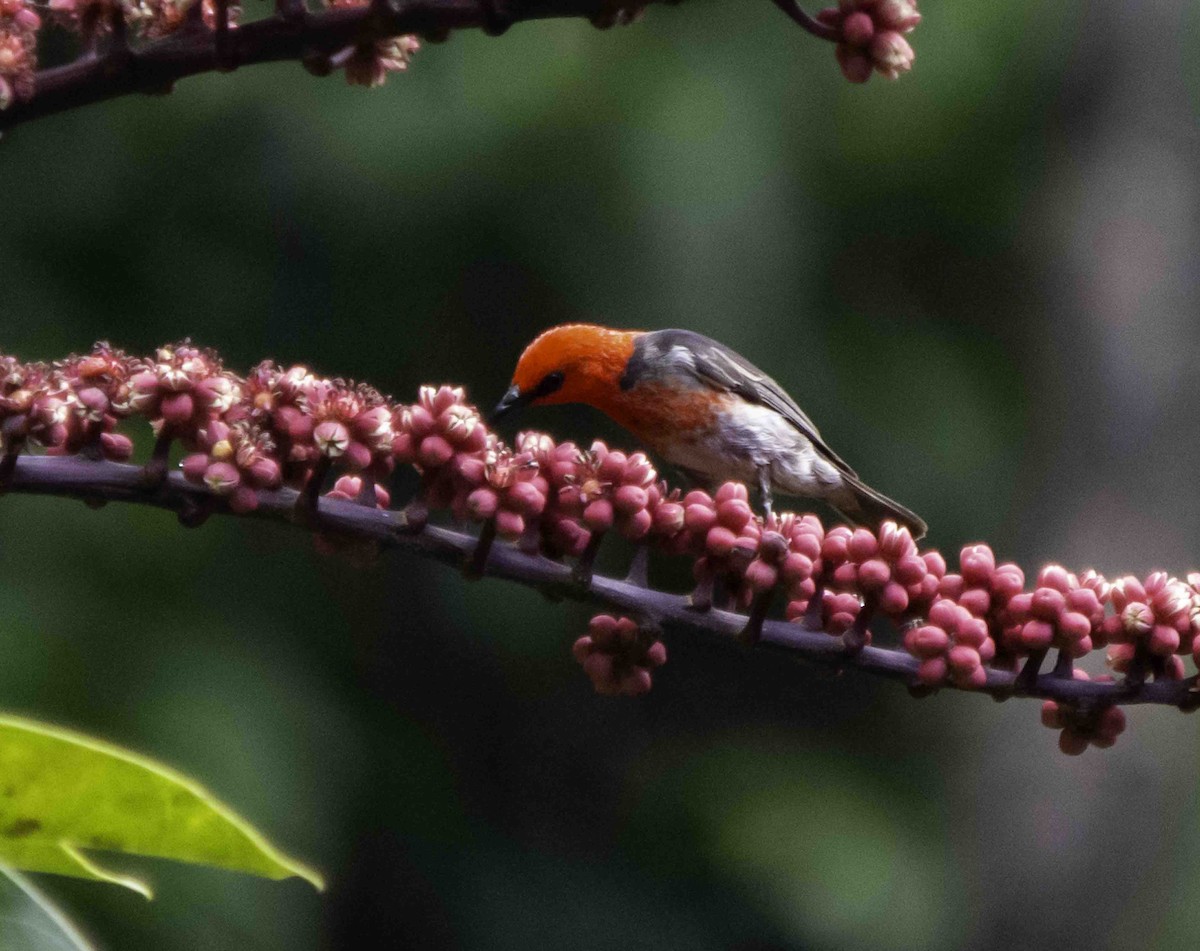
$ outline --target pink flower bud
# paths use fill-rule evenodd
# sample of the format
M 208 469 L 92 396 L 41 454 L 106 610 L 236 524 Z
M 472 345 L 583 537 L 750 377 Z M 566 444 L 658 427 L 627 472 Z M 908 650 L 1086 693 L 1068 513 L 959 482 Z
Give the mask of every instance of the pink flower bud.
M 879 548 L 878 539 L 869 531 L 862 528 L 857 528 L 853 532 L 847 544 L 847 555 L 856 562 L 863 562 L 875 556 Z
M 164 396 L 160 404 L 160 412 L 163 419 L 168 423 L 174 425 L 183 425 L 190 421 L 194 413 L 194 402 L 190 393 L 184 392 L 176 392 Z
M 670 502 L 663 502 L 655 508 L 653 516 L 653 527 L 658 534 L 673 535 L 683 530 L 685 523 L 685 510 L 681 504 Z
M 134 446 L 132 440 L 123 434 L 115 433 L 101 433 L 100 440 L 103 453 L 106 458 L 116 461 L 127 461 L 132 455 Z
M 905 587 L 894 581 L 888 583 L 884 588 L 879 601 L 879 609 L 885 613 L 892 616 L 900 614 L 908 609 L 910 601 L 909 595 Z
M 948 631 L 955 630 L 958 624 L 958 611 L 957 606 L 952 600 L 945 599 L 934 602 L 928 613 L 928 620 L 930 624 Z
M 1065 598 L 1061 592 L 1053 588 L 1040 587 L 1034 592 L 1031 604 L 1031 613 L 1035 618 L 1045 621 L 1054 621 L 1065 607 Z
M 991 577 L 991 589 L 993 594 L 1002 601 L 1006 601 L 1021 592 L 1024 585 L 1024 574 L 1018 566 L 1010 563 L 1006 563 L 998 567 Z
M 1070 573 L 1060 565 L 1052 564 L 1043 567 L 1039 573 L 1037 581 L 1037 587 L 1049 588 L 1065 594 L 1072 587 Z
M 326 421 L 317 425 L 313 432 L 313 440 L 321 454 L 329 458 L 338 458 L 345 454 L 351 442 L 349 431 L 344 424 L 334 421 Z
M 1131 638 L 1140 638 L 1149 633 L 1153 626 L 1153 614 L 1147 605 L 1136 602 L 1131 602 L 1126 605 L 1120 616 L 1124 632 Z
M 622 514 L 628 515 L 645 508 L 648 503 L 648 495 L 645 489 L 635 485 L 622 485 L 614 494 L 613 500 L 614 508 Z
M 859 11 L 847 15 L 842 23 L 842 34 L 846 43 L 855 47 L 864 47 L 868 45 L 874 36 L 875 28 L 872 18 L 866 13 Z
M 1038 620 L 1032 620 L 1023 625 L 1020 632 L 1021 644 L 1026 650 L 1041 650 L 1048 649 L 1054 641 L 1054 629 L 1051 624 Z
M 230 463 L 218 462 L 208 466 L 203 477 L 205 483 L 214 494 L 221 495 L 231 495 L 240 484 L 241 478 L 236 467 Z
M 794 552 L 785 557 L 781 567 L 781 574 L 785 581 L 789 583 L 803 580 L 811 577 L 814 567 L 812 560 L 803 554 Z
M 951 671 L 957 675 L 968 675 L 981 665 L 980 655 L 973 647 L 959 645 L 951 648 L 947 655 L 947 661 Z
M 235 514 L 246 514 L 258 508 L 259 504 L 258 493 L 252 488 L 244 484 L 235 489 L 229 498 L 229 507 Z
M 895 578 L 900 584 L 908 586 L 920 583 L 925 576 L 927 571 L 925 562 L 915 554 L 908 554 L 900 558 L 895 564 L 894 573 Z
M 710 505 L 698 504 L 693 503 L 686 506 L 685 513 L 685 524 L 688 529 L 697 533 L 704 533 L 716 523 L 717 517 L 715 508 Z
M 960 572 L 967 587 L 981 587 L 990 585 L 992 575 L 995 569 L 995 557 L 989 546 L 982 544 L 975 544 L 963 548 L 960 554 Z
M 859 573 L 858 566 L 851 562 L 847 562 L 837 566 L 833 573 L 833 583 L 840 588 L 853 588 L 857 586 L 859 582 Z
M 991 597 L 988 591 L 982 588 L 970 588 L 963 591 L 958 600 L 959 604 L 974 616 L 979 617 L 986 615 L 991 605 Z
M 276 429 L 286 434 L 290 440 L 299 442 L 308 440 L 311 436 L 315 425 L 315 421 L 295 406 L 282 406 L 273 413 L 272 421 Z
M 943 683 L 947 678 L 948 666 L 944 657 L 935 657 L 922 661 L 916 672 L 916 679 L 921 683 L 932 686 Z
M 848 542 L 851 535 L 840 526 L 828 532 L 821 545 L 821 556 L 824 560 L 836 564 L 846 561 L 848 554 Z
M 891 571 L 887 563 L 879 559 L 873 558 L 862 563 L 858 569 L 858 582 L 864 591 L 873 592 L 882 589 L 891 579 Z
M 955 601 L 961 596 L 965 589 L 965 583 L 961 575 L 955 574 L 948 574 L 940 579 L 938 587 L 938 593 L 943 597 Z
M 482 521 L 495 515 L 499 506 L 499 501 L 495 491 L 485 486 L 474 490 L 467 496 L 466 509 L 471 518 Z
M 1091 623 L 1087 617 L 1079 613 L 1071 611 L 1066 611 L 1058 618 L 1058 626 L 1061 633 L 1070 640 L 1077 641 L 1090 637 L 1091 631 Z
M 921 22 L 921 16 L 914 0 L 879 0 L 874 12 L 874 17 L 880 28 L 906 33 L 915 28 Z
M 430 435 L 422 439 L 417 451 L 417 460 L 422 467 L 429 469 L 436 469 L 448 463 L 454 456 L 454 450 L 450 443 L 442 437 L 437 435 Z
M 530 517 L 535 517 L 541 513 L 545 506 L 545 497 L 534 482 L 528 481 L 515 482 L 507 491 L 506 498 L 506 506 Z
M 1052 700 L 1045 700 L 1041 708 L 1041 721 L 1044 726 L 1053 729 L 1061 729 L 1065 726 L 1059 703 Z
M 1165 656 L 1175 653 L 1179 649 L 1181 641 L 1179 632 L 1172 627 L 1162 624 L 1155 624 L 1151 631 L 1147 643 L 1148 649 L 1156 655 Z
M 762 560 L 754 560 L 747 568 L 744 577 L 745 582 L 752 592 L 758 594 L 772 589 L 778 581 L 778 573 L 776 569 Z
M 583 522 L 594 532 L 601 532 L 606 531 L 612 527 L 614 519 L 614 514 L 611 502 L 606 499 L 597 499 L 586 506 L 583 513 Z
M 743 484 L 734 482 L 726 482 L 719 487 L 713 500 L 719 505 L 724 502 L 734 500 L 748 502 L 749 498 L 747 487 Z
M 209 457 L 202 452 L 185 457 L 181 464 L 181 468 L 186 479 L 195 484 L 203 484 L 205 475 L 210 462 Z
M 525 529 L 525 519 L 519 514 L 507 509 L 501 509 L 496 512 L 495 519 L 495 525 L 498 536 L 507 540 L 514 540 L 520 537 Z
M 717 503 L 717 520 L 724 526 L 736 532 L 740 531 L 753 517 L 753 513 L 747 501 L 739 498 L 731 498 Z
M 344 465 L 353 471 L 360 471 L 370 466 L 372 459 L 371 450 L 362 442 L 353 439 L 347 446 L 342 459 Z
M 653 520 L 648 509 L 640 509 L 624 520 L 621 529 L 623 535 L 630 540 L 639 540 L 647 535 L 651 529 Z
M 849 82 L 856 84 L 866 83 L 870 78 L 873 67 L 872 57 L 846 43 L 838 45 L 835 50 L 835 57 L 844 76 Z
M 925 625 L 910 630 L 905 634 L 904 641 L 905 648 L 916 657 L 926 659 L 939 656 L 945 652 L 950 645 L 950 638 L 946 631 L 939 627 L 931 625 Z
M 718 525 L 713 527 L 707 534 L 705 545 L 707 551 L 711 556 L 720 557 L 730 554 L 737 542 L 738 536 L 727 527 Z
M 894 80 L 911 69 L 915 56 L 911 46 L 899 32 L 889 30 L 876 35 L 870 45 L 870 54 L 877 71 L 886 78 Z

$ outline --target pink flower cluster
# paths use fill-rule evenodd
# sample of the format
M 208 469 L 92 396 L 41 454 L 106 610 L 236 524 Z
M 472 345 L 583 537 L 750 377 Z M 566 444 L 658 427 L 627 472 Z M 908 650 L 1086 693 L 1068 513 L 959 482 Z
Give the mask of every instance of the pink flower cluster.
M 820 22 L 840 32 L 840 40 L 836 48 L 836 56 L 844 76 L 852 83 L 866 83 L 874 71 L 892 81 L 911 69 L 915 55 L 904 35 L 911 32 L 922 20 L 915 0 L 839 0 L 838 6 L 821 10 L 816 17 Z
M 1043 703 L 1041 711 L 1042 722 L 1046 727 L 1060 731 L 1059 742 L 1060 749 L 1068 755 L 1078 755 L 1084 752 L 1089 745 L 1104 749 L 1111 747 L 1126 727 L 1126 715 L 1121 707 L 1113 705 L 1098 707 L 1066 705 L 1054 700 L 1048 700 Z M 1074 673 L 1075 679 L 1087 680 L 1089 675 L 1077 669 Z
M 616 695 L 637 696 L 649 692 L 652 685 L 652 671 L 664 664 L 667 658 L 666 647 L 651 630 L 639 626 L 635 620 L 602 614 L 593 618 L 590 623 L 588 633 L 576 641 L 573 647 L 574 656 L 592 682 L 597 693 L 610 696 Z
M 7 109 L 16 99 L 27 99 L 33 94 L 37 61 L 37 32 L 41 25 L 41 20 L 33 5 L 25 0 L 0 0 L 0 110 Z
M 366 386 L 319 376 L 304 368 L 262 363 L 244 377 L 225 369 L 216 354 L 185 342 L 160 348 L 151 359 L 131 357 L 106 345 L 50 365 L 0 356 L 0 491 L 11 474 L 18 454 L 32 448 L 125 461 L 135 448 L 127 430 L 138 419 L 147 422 L 155 438 L 146 478 L 163 478 L 172 447 L 182 446 L 184 478 L 209 492 L 203 497 L 236 513 L 254 510 L 263 492 L 287 486 L 299 491 L 298 508 L 311 513 L 323 497 L 386 508 L 392 503 L 387 484 L 397 464 L 413 466 L 421 478 L 418 496 L 407 508 L 414 531 L 434 509 L 486 526 L 474 562 L 482 569 L 494 537 L 555 559 L 575 558 L 585 580 L 600 540 L 610 534 L 692 560 L 698 610 L 714 604 L 749 609 L 753 642 L 775 600 L 786 618 L 843 638 L 848 654 L 871 642 L 873 621 L 888 620 L 914 659 L 914 684 L 998 690 L 1018 671 L 1016 690 L 1046 693 L 1046 678 L 1083 677 L 1074 662 L 1105 647 L 1110 667 L 1135 686 L 1147 680 L 1179 680 L 1188 654 L 1200 667 L 1200 572 L 1181 580 L 1161 572 L 1109 582 L 1092 570 L 1077 575 L 1055 564 L 1044 567 L 1028 589 L 1024 572 L 980 544 L 965 546 L 953 572 L 938 551 L 920 551 L 907 530 L 889 522 L 874 531 L 840 525 L 826 529 L 816 516 L 777 512 L 765 520 L 754 512 L 746 486 L 729 482 L 712 493 L 671 489 L 642 452 L 627 454 L 597 442 L 586 449 L 526 431 L 509 446 L 487 427 L 460 387 L 422 387 L 414 404 L 398 404 Z M 600 618 L 575 650 L 602 693 L 644 693 L 666 651 L 631 622 Z M 1118 714 L 1080 702 L 1047 707 L 1046 721 L 1064 733 L 1063 748 L 1110 744 L 1119 731 Z M 1049 651 L 1057 651 L 1051 673 L 1041 670 Z

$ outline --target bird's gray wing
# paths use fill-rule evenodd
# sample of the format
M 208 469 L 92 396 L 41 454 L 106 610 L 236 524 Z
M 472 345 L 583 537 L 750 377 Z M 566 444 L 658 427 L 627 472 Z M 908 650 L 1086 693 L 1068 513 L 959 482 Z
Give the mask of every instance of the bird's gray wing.
M 644 355 L 647 361 L 657 358 L 671 364 L 673 368 L 691 372 L 701 383 L 719 390 L 735 394 L 750 402 L 768 407 L 781 415 L 809 440 L 832 463 L 848 475 L 857 477 L 855 471 L 827 445 L 813 423 L 788 394 L 772 378 L 725 345 L 695 332 L 684 330 L 665 330 L 646 334 L 642 341 L 647 351 Z

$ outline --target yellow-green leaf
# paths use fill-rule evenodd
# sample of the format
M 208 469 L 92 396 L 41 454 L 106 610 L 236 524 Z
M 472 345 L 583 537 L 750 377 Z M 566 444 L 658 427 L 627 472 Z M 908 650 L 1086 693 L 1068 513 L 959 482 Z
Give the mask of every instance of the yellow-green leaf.
M 0 864 L 25 871 L 54 873 L 104 881 L 129 887 L 149 897 L 151 892 L 141 881 L 105 871 L 91 855 L 96 852 L 118 852 L 214 866 L 272 879 L 300 876 L 319 889 L 324 887 L 319 874 L 276 850 L 261 834 L 193 781 L 155 762 L 88 737 L 19 718 L 0 716 Z

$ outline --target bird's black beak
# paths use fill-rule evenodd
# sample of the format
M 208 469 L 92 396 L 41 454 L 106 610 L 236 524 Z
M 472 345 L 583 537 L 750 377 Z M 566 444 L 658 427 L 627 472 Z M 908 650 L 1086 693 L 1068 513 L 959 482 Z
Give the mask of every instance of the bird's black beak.
M 531 399 L 529 394 L 522 394 L 518 386 L 514 384 L 506 392 L 489 417 L 488 423 L 493 426 L 500 420 L 526 405 Z

